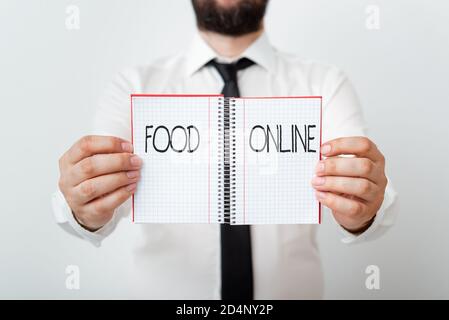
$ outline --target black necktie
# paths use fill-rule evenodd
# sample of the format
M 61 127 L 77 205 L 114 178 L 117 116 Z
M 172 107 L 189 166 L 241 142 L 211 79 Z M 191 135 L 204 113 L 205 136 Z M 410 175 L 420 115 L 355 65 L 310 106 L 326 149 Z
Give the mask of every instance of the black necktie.
M 223 300 L 242 299 L 253 299 L 253 280 L 250 229 L 248 225 L 237 225 L 221 224 L 221 231 L 221 294 Z M 237 80 L 237 71 L 244 69 L 255 63 L 247 58 L 243 58 L 232 64 L 219 63 L 213 60 L 208 63 L 208 65 L 214 66 L 224 81 L 224 86 L 221 93 L 226 97 L 239 97 L 240 95 Z M 224 193 L 230 192 L 230 179 L 225 177 L 224 182 Z M 224 130 L 229 132 L 229 115 L 224 122 Z M 229 173 L 229 162 L 224 161 L 224 171 Z M 225 214 L 229 212 L 230 206 L 225 204 L 224 208 Z

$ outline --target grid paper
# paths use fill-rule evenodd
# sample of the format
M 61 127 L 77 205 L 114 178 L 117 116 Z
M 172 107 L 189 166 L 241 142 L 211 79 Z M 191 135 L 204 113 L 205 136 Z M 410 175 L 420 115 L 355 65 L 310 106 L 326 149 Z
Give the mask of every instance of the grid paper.
M 143 160 L 142 177 L 133 199 L 134 217 L 135 223 L 215 223 L 219 221 L 219 206 L 218 202 L 219 190 L 218 164 L 222 162 L 219 144 L 218 117 L 219 103 L 223 98 L 213 96 L 209 97 L 143 96 L 132 96 L 133 140 L 135 151 Z M 236 140 L 236 184 L 235 203 L 230 211 L 234 213 L 233 224 L 276 224 L 319 223 L 319 203 L 315 198 L 313 189 L 310 184 L 316 164 L 319 160 L 321 117 L 321 98 L 249 98 L 235 100 L 236 126 L 230 129 Z M 310 145 L 317 153 L 305 153 L 300 149 L 295 153 L 256 153 L 249 149 L 249 134 L 252 127 L 257 124 L 264 126 L 269 124 L 275 133 L 276 124 L 288 129 L 292 125 L 316 124 L 316 128 L 312 132 L 315 138 Z M 149 151 L 145 154 L 145 126 L 154 124 L 153 133 L 156 126 L 163 124 L 170 130 L 179 125 L 184 126 L 195 125 L 200 132 L 200 145 L 194 153 L 177 153 L 170 150 L 164 153 L 157 153 L 149 146 Z M 182 135 L 174 135 L 172 143 L 176 146 L 182 146 L 184 142 Z M 156 145 L 167 143 L 162 138 L 158 138 Z M 283 132 L 284 139 L 288 140 L 289 132 Z M 298 140 L 298 148 L 302 148 L 302 143 Z
M 217 222 L 217 178 L 217 144 L 214 140 L 217 135 L 217 107 L 219 97 L 181 97 L 159 96 L 132 96 L 132 112 L 134 152 L 142 158 L 143 164 L 141 171 L 141 177 L 133 201 L 134 222 L 139 223 L 210 223 Z M 170 130 L 177 126 L 187 127 L 193 124 L 200 133 L 200 142 L 197 150 L 191 153 L 185 152 L 177 153 L 170 149 L 163 153 L 156 152 L 153 148 L 152 139 L 148 140 L 148 148 L 145 154 L 146 126 L 154 125 L 150 133 L 153 134 L 158 126 L 163 125 Z M 158 149 L 165 149 L 168 144 L 168 136 L 164 130 L 160 128 L 156 133 L 155 144 Z M 181 129 L 176 129 L 173 134 L 172 145 L 181 150 L 186 140 Z M 196 145 L 197 139 L 192 139 L 192 147 Z
M 320 158 L 321 98 L 264 98 L 236 99 L 236 158 L 237 176 L 236 191 L 235 224 L 314 224 L 320 222 L 319 202 L 315 199 L 315 192 L 311 185 L 311 181 L 314 175 L 316 165 Z M 304 153 L 300 139 L 298 143 L 298 153 L 288 153 L 268 152 L 255 152 L 249 148 L 250 130 L 256 125 L 269 125 L 276 138 L 276 125 L 282 125 L 284 131 L 282 132 L 284 148 L 288 148 L 291 141 L 291 133 L 290 129 L 292 124 L 297 124 L 300 130 L 304 124 L 312 124 L 317 126 L 311 132 L 315 138 L 310 144 L 315 153 Z M 253 136 L 254 145 L 263 146 L 263 141 L 256 141 L 258 136 Z

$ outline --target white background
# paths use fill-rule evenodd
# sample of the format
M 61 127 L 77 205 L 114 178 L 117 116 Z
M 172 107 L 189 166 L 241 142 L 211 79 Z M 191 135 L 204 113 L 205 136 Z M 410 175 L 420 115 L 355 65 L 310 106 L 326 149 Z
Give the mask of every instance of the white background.
M 71 0 L 34 1 L 0 0 L 0 131 L 1 135 L 0 298 L 126 298 L 126 277 L 122 277 L 129 258 L 126 240 L 128 225 L 123 225 L 98 249 L 63 232 L 53 222 L 49 196 L 55 190 L 58 178 L 57 159 L 72 142 L 89 130 L 91 113 L 102 90 L 116 72 L 127 66 L 152 62 L 155 58 L 179 51 L 188 43 L 195 29 L 190 0 Z M 339 243 L 339 234 L 328 215 L 318 233 L 325 273 L 326 298 L 449 298 L 449 217 L 446 202 L 448 198 L 449 130 L 446 119 L 449 115 L 449 2 L 445 0 L 271 0 L 266 20 L 266 27 L 273 44 L 282 50 L 337 65 L 348 73 L 360 95 L 371 135 L 386 154 L 389 174 L 399 194 L 400 213 L 393 229 L 378 241 L 349 247 Z M 365 288 L 365 267 L 371 264 L 379 265 L 381 271 L 380 290 L 370 291 Z M 67 290 L 65 268 L 71 264 L 79 265 L 81 272 L 81 290 Z M 66 30 L 66 8 L 71 3 L 80 8 L 80 31 Z M 380 10 L 380 30 L 368 30 L 365 26 L 367 5 L 378 5 Z

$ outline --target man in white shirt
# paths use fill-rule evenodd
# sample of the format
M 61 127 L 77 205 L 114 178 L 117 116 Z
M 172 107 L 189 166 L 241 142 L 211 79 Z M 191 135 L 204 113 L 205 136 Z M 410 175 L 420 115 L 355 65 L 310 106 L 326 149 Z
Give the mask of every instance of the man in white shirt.
M 175 56 L 163 59 L 151 65 L 132 68 L 120 74 L 108 89 L 95 114 L 95 135 L 80 138 L 61 158 L 59 189 L 53 196 L 53 205 L 57 222 L 65 229 L 97 245 L 112 232 L 121 218 L 130 218 L 130 196 L 135 192 L 142 162 L 133 152 L 133 147 L 130 143 L 130 93 L 220 93 L 228 85 L 216 67 L 216 63 L 231 66 L 244 58 L 252 62 L 236 73 L 239 93 L 243 96 L 323 96 L 323 138 L 322 153 L 325 158 L 317 164 L 316 176 L 311 183 L 321 204 L 328 208 L 342 232 L 344 243 L 351 243 L 380 235 L 391 223 L 392 213 L 387 210 L 393 202 L 395 193 L 389 186 L 384 170 L 385 159 L 373 142 L 364 136 L 364 126 L 360 106 L 355 93 L 346 76 L 335 67 L 302 60 L 280 52 L 271 47 L 263 28 L 263 18 L 268 0 L 192 0 L 199 31 L 187 50 Z M 218 225 L 162 225 L 135 225 L 136 241 L 129 244 L 134 253 L 133 273 L 139 280 L 137 285 L 145 298 L 165 298 L 222 299 L 223 277 L 223 260 L 229 259 L 223 253 L 223 232 Z M 247 231 L 250 260 L 248 284 L 251 290 L 247 295 L 228 295 L 232 298 L 281 299 L 321 298 L 322 294 L 322 276 L 315 236 L 317 225 L 256 225 Z M 230 272 L 239 272 L 238 268 Z

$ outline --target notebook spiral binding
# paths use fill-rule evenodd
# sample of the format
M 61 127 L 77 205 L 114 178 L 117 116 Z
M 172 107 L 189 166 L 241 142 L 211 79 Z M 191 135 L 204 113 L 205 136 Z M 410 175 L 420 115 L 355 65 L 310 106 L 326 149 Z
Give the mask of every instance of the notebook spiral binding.
M 230 182 L 230 223 L 235 225 L 236 221 L 236 100 L 231 98 L 229 102 L 230 104 L 230 129 L 229 131 L 231 136 L 230 154 L 229 164 L 230 168 L 230 178 L 229 176 Z
M 236 198 L 236 147 L 235 130 L 236 120 L 235 99 L 229 98 L 220 98 L 218 104 L 218 154 L 218 205 L 218 223 L 235 224 L 236 220 L 236 212 L 235 208 Z
M 228 98 L 224 98 L 223 111 L 223 201 L 224 199 L 223 208 L 223 213 L 224 223 L 229 224 L 230 222 L 230 209 L 231 205 L 230 192 L 231 191 L 230 186 L 230 146 L 231 148 L 230 141 L 230 102 Z

